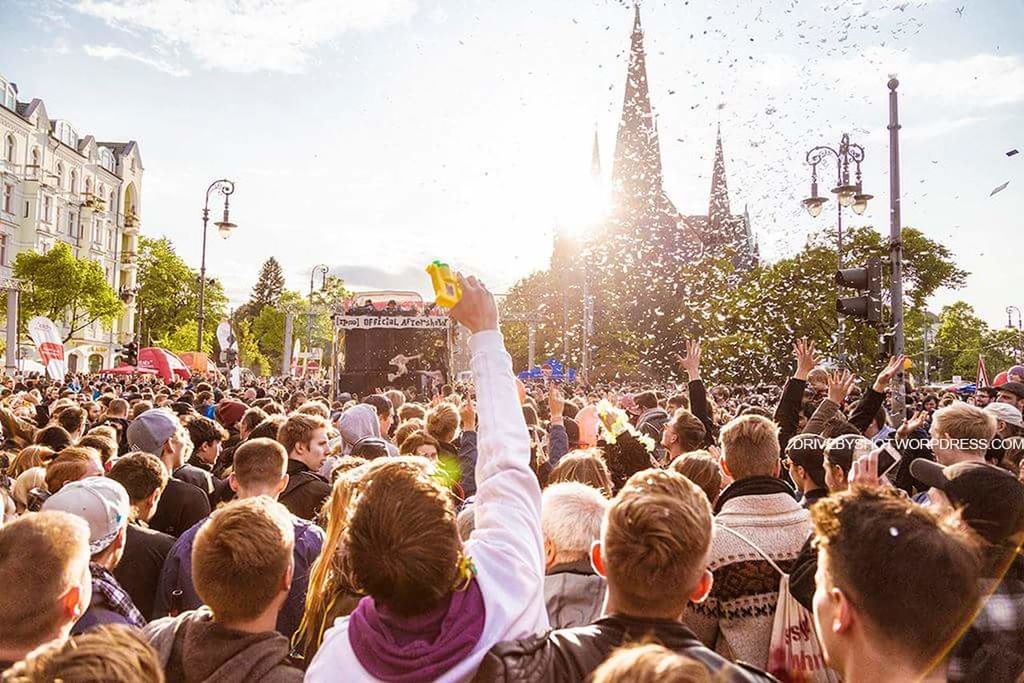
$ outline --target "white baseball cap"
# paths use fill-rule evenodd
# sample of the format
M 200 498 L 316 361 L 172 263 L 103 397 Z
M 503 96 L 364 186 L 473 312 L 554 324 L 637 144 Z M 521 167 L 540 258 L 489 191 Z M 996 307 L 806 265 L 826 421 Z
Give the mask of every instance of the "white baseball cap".
M 94 476 L 80 480 L 69 482 L 42 504 L 42 510 L 53 510 L 66 512 L 82 518 L 88 523 L 90 531 L 89 547 L 91 555 L 96 555 L 110 546 L 122 528 L 127 526 L 130 509 L 130 501 L 126 489 L 117 481 L 104 477 Z

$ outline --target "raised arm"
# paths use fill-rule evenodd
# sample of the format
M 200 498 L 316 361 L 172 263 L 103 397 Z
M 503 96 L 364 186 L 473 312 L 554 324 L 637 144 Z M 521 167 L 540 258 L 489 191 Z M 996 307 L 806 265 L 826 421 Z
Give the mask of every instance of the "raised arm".
M 498 324 L 497 308 L 491 293 L 473 277 L 465 279 L 460 276 L 463 296 L 451 313 L 452 317 L 470 330 L 471 365 L 476 388 L 478 429 L 476 473 L 475 527 L 469 542 L 492 546 L 507 555 L 510 562 L 520 563 L 536 574 L 539 587 L 543 574 L 543 554 L 540 524 L 540 487 L 530 465 L 530 442 L 513 375 L 511 358 L 505 350 Z
M 774 419 L 780 428 L 779 436 L 780 446 L 780 452 L 784 452 L 789 440 L 798 432 L 799 413 L 809 374 L 816 364 L 814 341 L 803 338 L 794 343 L 794 353 L 797 363 L 795 373 L 786 383 L 778 405 L 774 414 Z
M 890 358 L 886 366 L 878 375 L 872 387 L 867 390 L 851 411 L 850 422 L 862 432 L 866 430 L 884 403 L 885 394 L 894 376 L 902 370 L 906 356 L 901 355 Z
M 688 379 L 688 390 L 690 405 L 690 411 L 701 421 L 705 428 L 705 445 L 713 444 L 715 439 L 714 428 L 714 423 L 709 412 L 706 394 L 706 389 L 700 375 L 701 344 L 699 340 L 689 340 L 687 344 L 686 356 L 681 355 L 677 357 L 680 366 L 686 374 Z
M 560 460 L 569 450 L 568 436 L 564 424 L 564 412 L 565 400 L 554 383 L 550 383 L 548 390 L 548 399 L 550 418 L 548 430 L 549 440 L 549 448 L 548 461 L 552 468 L 557 465 Z

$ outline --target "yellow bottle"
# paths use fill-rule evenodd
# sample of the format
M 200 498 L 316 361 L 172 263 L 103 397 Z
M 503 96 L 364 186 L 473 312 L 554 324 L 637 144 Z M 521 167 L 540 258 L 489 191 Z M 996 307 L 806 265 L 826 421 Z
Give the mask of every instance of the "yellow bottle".
M 455 306 L 461 298 L 462 292 L 458 280 L 448 265 L 440 261 L 436 260 L 427 266 L 426 271 L 430 276 L 435 293 L 437 303 L 449 309 Z

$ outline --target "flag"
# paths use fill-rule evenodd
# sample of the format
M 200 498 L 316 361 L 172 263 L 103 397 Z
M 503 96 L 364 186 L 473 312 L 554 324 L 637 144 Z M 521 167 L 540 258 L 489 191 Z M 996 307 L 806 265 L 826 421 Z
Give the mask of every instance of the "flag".
M 29 336 L 36 345 L 42 364 L 46 367 L 47 373 L 51 379 L 63 381 L 67 373 L 64 345 L 56 325 L 48 318 L 41 316 L 37 316 L 28 321 Z
M 979 353 L 979 359 L 977 376 L 976 387 L 979 388 L 984 388 L 989 386 L 989 382 L 983 356 Z

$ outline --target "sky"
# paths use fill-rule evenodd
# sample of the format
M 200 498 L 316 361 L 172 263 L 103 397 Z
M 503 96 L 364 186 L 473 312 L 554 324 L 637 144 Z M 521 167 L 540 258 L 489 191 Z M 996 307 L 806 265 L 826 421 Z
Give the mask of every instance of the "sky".
M 289 287 L 308 292 L 311 267 L 322 262 L 355 289 L 410 289 L 431 295 L 424 265 L 437 258 L 480 276 L 496 293 L 548 263 L 556 224 L 583 231 L 593 208 L 586 195 L 595 129 L 607 178 L 622 103 L 633 3 L 604 0 L 201 0 L 0 0 L 0 73 L 19 85 L 20 99 L 42 98 L 51 117 L 69 119 L 83 136 L 139 142 L 145 172 L 140 205 L 144 234 L 170 237 L 186 262 L 199 266 L 204 192 L 211 181 L 225 176 L 238 184 L 230 208 L 238 229 L 225 241 L 212 228 L 206 264 L 236 305 L 246 300 L 262 261 L 273 255 L 282 263 Z M 810 233 L 834 222 L 834 207 L 812 220 L 799 203 L 810 192 L 806 151 L 817 144 L 837 145 L 844 131 L 865 148 L 863 188 L 876 197 L 858 223 L 889 231 L 888 76 L 899 76 L 903 222 L 950 247 L 969 276 L 965 289 L 939 292 L 930 303 L 932 310 L 962 298 L 992 325 L 1006 325 L 1006 306 L 1024 306 L 1018 278 L 1024 210 L 1024 154 L 1005 154 L 1024 145 L 1024 0 L 646 0 L 641 4 L 652 103 L 657 117 L 667 193 L 683 214 L 707 213 L 716 125 L 721 125 L 732 209 L 748 209 L 763 259 L 773 260 L 797 253 Z

